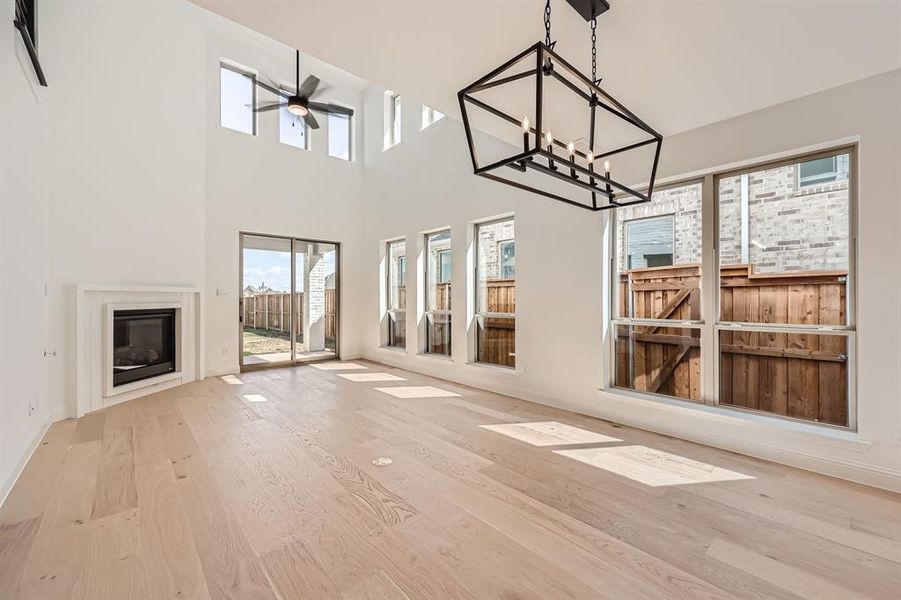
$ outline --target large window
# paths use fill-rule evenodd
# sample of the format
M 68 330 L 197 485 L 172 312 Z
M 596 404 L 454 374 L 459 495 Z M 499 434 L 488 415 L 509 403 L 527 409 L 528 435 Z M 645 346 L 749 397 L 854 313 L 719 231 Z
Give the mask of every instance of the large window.
M 402 139 L 402 111 L 401 96 L 389 90 L 385 92 L 384 99 L 384 136 L 383 149 L 386 150 L 400 143 Z
M 306 122 L 302 118 L 292 114 L 287 110 L 287 103 L 284 103 L 279 109 L 279 138 L 281 143 L 301 149 L 308 150 L 309 148 L 308 142 L 309 138 Z
M 425 320 L 426 334 L 426 353 L 451 356 L 451 245 L 450 232 L 446 230 L 426 235 L 426 288 L 427 300 Z
M 256 135 L 256 120 L 253 110 L 256 104 L 256 88 L 254 76 L 227 65 L 220 65 L 220 123 L 222 127 L 238 131 L 252 135 Z
M 333 157 L 348 161 L 352 160 L 351 159 L 352 137 L 351 116 L 339 113 L 329 113 L 327 118 L 328 130 L 328 154 Z
M 718 321 L 720 404 L 844 426 L 850 425 L 848 357 L 850 353 L 849 279 L 851 275 L 851 202 L 849 180 L 851 151 L 814 156 L 800 162 L 778 163 L 761 168 L 718 176 L 715 180 L 719 232 L 720 296 Z
M 515 264 L 513 251 L 515 234 L 513 217 L 501 220 L 477 224 L 475 237 L 477 254 L 476 277 L 476 349 L 478 362 L 515 368 L 516 361 L 515 344 Z
M 709 175 L 702 181 L 678 185 L 655 192 L 650 203 L 618 209 L 615 222 L 616 267 L 613 383 L 618 387 L 844 427 L 855 426 L 850 366 L 854 351 L 853 312 L 853 148 L 795 158 L 737 171 Z M 702 214 L 710 229 L 709 242 L 702 243 Z
M 650 203 L 617 209 L 616 224 L 617 301 L 614 310 L 618 318 L 614 328 L 615 346 L 615 385 L 637 391 L 668 395 L 687 400 L 701 400 L 701 301 L 699 284 L 701 276 L 701 225 L 702 183 L 692 182 L 655 191 Z M 685 322 L 678 327 L 671 326 L 674 320 Z
M 406 344 L 406 247 L 405 240 L 389 241 L 386 246 L 387 280 L 387 317 L 388 321 L 387 340 L 387 347 L 405 348 Z

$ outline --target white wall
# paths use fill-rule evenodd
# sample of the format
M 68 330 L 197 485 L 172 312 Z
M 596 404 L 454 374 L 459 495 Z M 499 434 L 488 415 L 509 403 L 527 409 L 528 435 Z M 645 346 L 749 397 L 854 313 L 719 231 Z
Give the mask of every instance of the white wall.
M 450 379 L 723 447 L 886 487 L 901 489 L 901 449 L 893 443 L 893 427 L 901 428 L 901 312 L 897 307 L 901 284 L 897 266 L 901 261 L 901 185 L 896 166 L 901 160 L 901 70 L 879 76 L 665 139 L 660 176 L 666 179 L 860 136 L 860 204 L 858 364 L 859 435 L 772 419 L 677 403 L 666 404 L 602 390 L 605 303 L 602 293 L 607 254 L 605 237 L 606 217 L 595 215 L 473 176 L 461 124 L 447 119 L 419 134 L 418 105 L 406 99 L 403 144 L 381 153 L 381 90 L 373 89 L 366 94 L 367 158 L 364 186 L 364 271 L 366 294 L 364 356 Z M 416 354 L 416 311 L 408 311 L 408 352 L 380 348 L 379 311 L 379 245 L 384 239 L 407 235 L 408 264 L 415 265 L 422 231 L 448 225 L 452 228 L 454 271 L 453 361 Z M 470 222 L 510 211 L 515 213 L 517 245 L 517 370 L 507 371 L 467 363 L 467 285 Z M 417 307 L 416 269 L 408 268 L 408 306 Z M 617 165 L 629 174 L 631 165 Z
M 48 223 L 51 203 L 52 184 L 46 173 L 50 136 L 49 110 L 52 100 L 48 90 L 39 86 L 29 59 L 17 32 L 11 25 L 14 15 L 14 2 L 1 2 L 0 8 L 0 84 L 0 499 L 4 496 L 12 479 L 24 465 L 24 458 L 36 443 L 55 410 L 48 398 L 49 361 L 42 357 L 49 333 L 47 302 L 43 286 L 48 279 L 49 239 Z M 29 414 L 29 403 L 37 405 L 34 414 Z
M 265 76 L 294 81 L 294 54 L 290 49 L 252 31 L 205 12 L 209 21 L 203 73 L 208 98 L 215 99 L 204 116 L 206 143 L 205 288 L 206 298 L 206 372 L 223 373 L 238 371 L 238 301 L 240 294 L 238 273 L 239 231 L 295 236 L 341 243 L 340 352 L 345 357 L 360 356 L 359 330 L 363 320 L 357 305 L 360 297 L 360 264 L 363 176 L 361 110 L 352 121 L 357 128 L 351 163 L 327 155 L 327 117 L 316 114 L 321 129 L 310 132 L 310 151 L 278 143 L 278 112 L 258 114 L 258 135 L 254 137 L 220 127 L 218 107 L 219 75 L 217 66 L 223 57 L 251 67 L 257 66 Z M 362 81 L 343 74 L 355 87 L 341 86 L 337 71 L 316 60 L 302 56 L 302 75 L 311 71 L 333 87 L 327 98 L 337 103 L 362 109 Z M 261 91 L 260 101 L 269 101 L 269 94 Z
M 403 144 L 381 153 L 382 89 L 365 91 L 365 119 L 357 119 L 356 146 L 359 160 L 348 164 L 326 156 L 324 129 L 314 135 L 310 153 L 278 145 L 275 114 L 260 115 L 260 136 L 253 138 L 218 128 L 218 60 L 225 57 L 290 81 L 293 75 L 291 50 L 185 2 L 87 1 L 42 4 L 40 52 L 51 87 L 39 90 L 19 42 L 8 25 L 0 34 L 0 201 L 0 498 L 49 421 L 73 412 L 74 323 L 70 283 L 191 284 L 204 289 L 206 366 L 212 374 L 237 370 L 238 230 L 322 238 L 342 242 L 342 355 L 368 357 L 479 386 L 872 483 L 901 488 L 901 453 L 892 443 L 892 427 L 901 425 L 897 390 L 901 388 L 901 314 L 896 305 L 901 293 L 897 267 L 901 260 L 899 182 L 901 72 L 897 71 L 667 139 L 661 173 L 667 177 L 860 135 L 859 436 L 813 434 L 771 419 L 753 419 L 601 392 L 605 216 L 587 213 L 472 176 L 461 126 L 448 118 L 419 133 L 419 105 L 406 98 Z M 408 307 L 418 307 L 415 282 L 421 231 L 450 226 L 454 234 L 454 360 L 416 356 L 416 310 L 408 311 L 409 354 L 380 348 L 379 261 L 381 239 L 408 236 Z M 467 254 L 471 221 L 515 212 L 517 234 L 518 368 L 514 372 L 467 364 Z M 360 80 L 336 74 L 338 99 L 357 106 L 362 101 Z M 13 4 L 5 2 L 0 19 L 9 24 Z M 29 401 L 36 401 L 35 414 L 28 417 Z
M 41 4 L 39 52 L 51 87 L 37 88 L 20 43 L 5 25 L 2 35 L 2 219 L 0 393 L 0 499 L 48 421 L 74 415 L 75 337 L 73 283 L 120 283 L 199 286 L 204 291 L 205 363 L 207 374 L 238 371 L 238 230 L 342 241 L 341 349 L 343 356 L 358 356 L 359 283 L 362 161 L 347 162 L 327 157 L 325 117 L 308 153 L 278 143 L 277 112 L 260 114 L 258 137 L 219 128 L 219 58 L 237 61 L 287 83 L 294 81 L 294 50 L 186 2 L 76 1 Z M 364 82 L 312 59 L 302 59 L 302 73 L 312 71 L 334 86 L 329 99 L 359 107 Z M 3 2 L 3 23 L 12 22 L 12 3 Z M 38 412 L 28 418 L 28 402 L 37 392 Z M 44 348 L 57 351 L 56 358 L 43 359 Z

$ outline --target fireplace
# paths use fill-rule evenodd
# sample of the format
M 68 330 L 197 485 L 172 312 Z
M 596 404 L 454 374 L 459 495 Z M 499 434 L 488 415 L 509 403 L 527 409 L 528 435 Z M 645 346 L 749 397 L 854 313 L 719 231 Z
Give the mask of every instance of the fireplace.
M 118 386 L 158 376 L 176 371 L 177 360 L 176 353 L 176 309 L 113 310 L 113 350 L 112 354 L 113 386 Z

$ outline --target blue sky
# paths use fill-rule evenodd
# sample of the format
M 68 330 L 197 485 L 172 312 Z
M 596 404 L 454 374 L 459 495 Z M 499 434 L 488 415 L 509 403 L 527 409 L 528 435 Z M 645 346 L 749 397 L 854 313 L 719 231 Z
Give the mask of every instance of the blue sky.
M 267 250 L 245 249 L 243 256 L 243 287 L 250 285 L 257 287 L 264 283 L 273 290 L 286 293 L 290 291 L 290 276 L 291 270 L 289 253 Z M 335 251 L 325 253 L 326 269 L 327 274 L 335 273 Z M 303 292 L 302 278 L 298 278 L 297 285 L 297 292 Z M 301 271 L 303 255 L 298 255 L 297 268 Z

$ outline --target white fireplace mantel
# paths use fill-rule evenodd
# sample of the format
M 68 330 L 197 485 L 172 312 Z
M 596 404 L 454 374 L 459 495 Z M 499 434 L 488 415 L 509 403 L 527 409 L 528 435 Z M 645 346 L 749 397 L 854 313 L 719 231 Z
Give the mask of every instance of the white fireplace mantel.
M 75 415 L 79 417 L 89 412 L 202 378 L 203 368 L 202 304 L 200 288 L 185 286 L 133 285 L 126 284 L 75 284 L 76 324 L 75 349 Z M 108 359 L 111 355 L 109 321 L 112 310 L 127 310 L 133 308 L 176 308 L 178 316 L 177 371 L 112 389 L 110 382 L 112 365 Z

